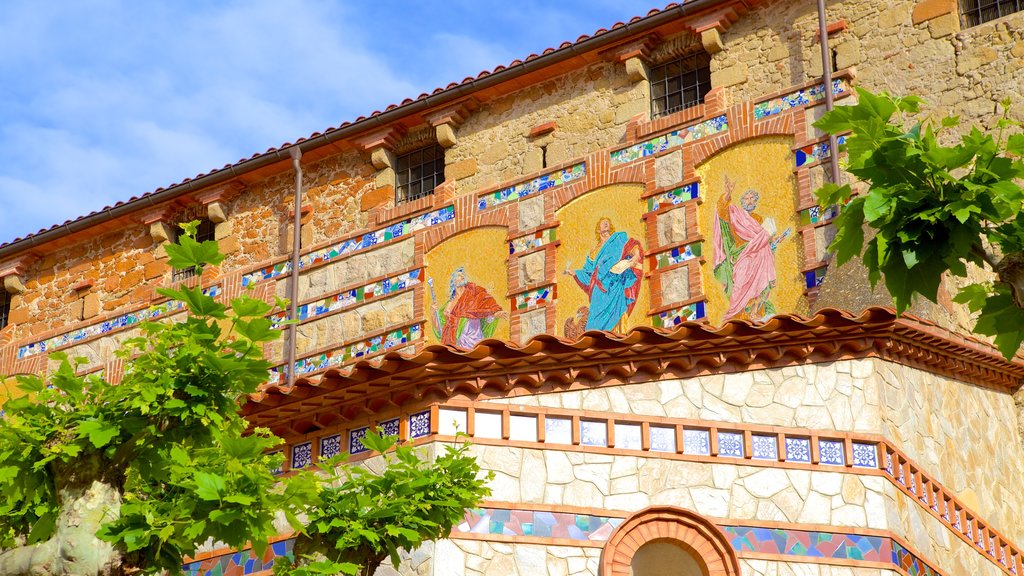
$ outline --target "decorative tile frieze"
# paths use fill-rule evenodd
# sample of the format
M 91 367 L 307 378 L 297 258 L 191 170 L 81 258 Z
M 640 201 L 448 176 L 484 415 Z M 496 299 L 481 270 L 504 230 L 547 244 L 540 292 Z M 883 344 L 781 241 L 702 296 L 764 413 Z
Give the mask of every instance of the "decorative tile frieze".
M 763 435 L 754 434 L 752 437 L 752 458 L 756 459 L 773 460 L 778 460 L 778 440 L 777 436 Z
M 608 445 L 608 430 L 606 421 L 595 421 L 583 420 L 581 423 L 581 428 L 580 443 L 585 446 L 598 446 L 603 447 Z
M 844 448 L 843 441 L 819 439 L 819 450 L 820 462 L 824 464 L 842 466 L 845 464 L 844 459 Z
M 295 364 L 296 377 L 328 368 L 340 366 L 353 359 L 378 353 L 416 341 L 422 338 L 422 325 L 418 324 L 402 328 L 362 341 L 357 342 L 336 350 L 300 359 Z M 287 366 L 278 366 L 270 369 L 269 384 L 279 384 L 287 379 Z
M 448 206 L 437 210 L 415 216 L 401 222 L 370 232 L 358 237 L 348 239 L 328 247 L 301 256 L 299 262 L 299 270 L 321 263 L 344 257 L 373 247 L 378 244 L 406 236 L 415 232 L 454 220 L 455 216 L 455 206 Z M 242 286 L 244 287 L 289 274 L 291 270 L 290 260 L 251 272 L 242 277 Z
M 427 410 L 409 416 L 409 438 L 414 439 L 430 436 L 431 431 L 431 412 Z
M 363 441 L 369 428 L 367 427 L 362 427 L 351 431 L 350 429 L 348 437 L 348 450 L 349 454 L 354 455 L 363 453 L 370 450 L 363 444 Z
M 467 509 L 463 522 L 453 528 L 453 535 L 464 534 L 513 536 L 526 536 L 600 542 L 607 541 L 611 534 L 624 520 L 623 518 L 598 516 L 587 514 L 525 510 L 491 509 Z
M 827 270 L 827 266 L 823 266 L 812 270 L 804 272 L 805 281 L 805 285 L 807 289 L 818 287 L 820 287 L 824 279 Z
M 556 240 L 556 228 L 549 228 L 535 233 L 531 235 L 516 238 L 509 242 L 509 253 L 510 255 L 541 247 Z
M 706 317 L 706 311 L 705 302 L 701 301 L 684 306 L 680 308 L 659 313 L 658 315 L 653 317 L 653 323 L 655 327 L 662 328 L 670 328 L 678 325 L 684 322 L 700 319 Z
M 700 257 L 702 252 L 701 243 L 698 242 L 681 247 L 672 248 L 671 250 L 659 253 L 655 255 L 656 263 L 656 268 L 664 268 Z
M 543 305 L 552 300 L 555 296 L 556 286 L 548 286 L 515 295 L 515 309 L 520 311 L 532 309 Z
M 754 109 L 754 117 L 756 121 L 801 106 L 825 101 L 825 84 L 819 84 L 815 86 L 799 90 L 762 102 L 755 104 Z M 833 94 L 837 95 L 849 92 L 850 88 L 847 79 L 834 79 L 832 83 L 833 87 Z
M 808 164 L 826 159 L 830 156 L 831 147 L 829 141 L 821 142 L 806 146 L 795 151 L 795 155 L 796 167 L 801 167 Z M 836 144 L 841 145 L 845 143 L 846 136 L 839 136 Z
M 685 429 L 683 435 L 683 450 L 685 454 L 694 455 L 710 455 L 710 431 L 701 429 Z
M 658 194 L 647 199 L 647 211 L 650 212 L 664 208 L 680 204 L 684 202 L 697 199 L 699 196 L 699 183 L 695 182 L 691 182 L 668 191 Z
M 798 462 L 811 463 L 811 458 L 810 442 L 809 438 L 792 437 L 787 436 L 784 443 L 786 448 L 786 461 L 791 462 Z
M 494 192 L 483 195 L 478 198 L 477 205 L 478 210 L 485 210 L 509 202 L 515 201 L 551 188 L 582 179 L 586 174 L 587 169 L 586 163 L 582 162 L 567 168 L 549 173 L 534 179 L 498 190 Z
M 291 452 L 291 469 L 296 470 L 304 468 L 312 464 L 312 443 L 307 441 L 293 446 Z
M 744 458 L 743 433 L 729 432 L 719 431 L 717 436 L 719 452 L 719 456 L 725 457 Z
M 389 295 L 421 283 L 423 276 L 423 269 L 418 269 L 390 278 L 381 280 L 365 286 L 345 291 L 318 301 L 297 306 L 298 321 L 303 321 L 357 305 L 373 299 Z M 274 328 L 280 328 L 287 317 L 287 312 L 280 312 L 270 316 Z
M 838 203 L 825 207 L 815 206 L 799 211 L 799 221 L 801 226 L 805 226 L 815 224 L 829 222 L 841 213 L 841 207 Z
M 649 139 L 643 142 L 611 152 L 610 157 L 612 165 L 627 163 L 697 140 L 728 130 L 728 118 L 724 114 L 700 123 Z
M 341 444 L 341 436 L 338 434 L 334 434 L 320 439 L 319 452 L 320 458 L 326 459 L 334 457 L 342 453 Z

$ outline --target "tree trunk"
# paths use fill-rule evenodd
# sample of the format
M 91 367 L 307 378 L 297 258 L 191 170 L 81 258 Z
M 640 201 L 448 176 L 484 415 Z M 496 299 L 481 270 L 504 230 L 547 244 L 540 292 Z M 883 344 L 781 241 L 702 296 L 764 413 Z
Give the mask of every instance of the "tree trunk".
M 1002 258 L 995 266 L 995 270 L 1000 280 L 1010 286 L 1015 304 L 1019 308 L 1024 309 L 1024 254 L 1020 253 L 1011 253 Z
M 6 551 L 0 554 L 0 575 L 9 576 L 119 576 L 123 574 L 123 558 L 112 544 L 98 539 L 95 534 L 103 523 L 116 519 L 119 515 L 122 499 L 118 483 L 103 479 L 97 465 L 64 470 L 56 474 L 60 507 L 54 535 L 47 541 Z

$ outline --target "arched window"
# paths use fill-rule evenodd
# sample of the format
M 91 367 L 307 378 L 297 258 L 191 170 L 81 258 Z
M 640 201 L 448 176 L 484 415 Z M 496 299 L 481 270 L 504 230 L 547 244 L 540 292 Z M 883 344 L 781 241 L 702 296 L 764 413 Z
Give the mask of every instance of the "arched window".
M 693 512 L 669 506 L 656 506 L 640 511 L 621 524 L 611 536 L 602 552 L 600 570 L 602 576 L 740 576 L 739 562 L 727 538 L 712 522 Z

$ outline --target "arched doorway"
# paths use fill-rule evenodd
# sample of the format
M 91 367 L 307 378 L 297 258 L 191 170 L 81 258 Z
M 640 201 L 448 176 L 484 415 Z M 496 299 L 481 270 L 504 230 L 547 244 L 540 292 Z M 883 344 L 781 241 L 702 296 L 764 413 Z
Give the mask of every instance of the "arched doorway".
M 620 525 L 612 535 L 602 552 L 600 570 L 602 576 L 740 576 L 739 562 L 727 538 L 712 522 L 693 512 L 669 506 L 659 506 L 645 509 L 635 514 Z

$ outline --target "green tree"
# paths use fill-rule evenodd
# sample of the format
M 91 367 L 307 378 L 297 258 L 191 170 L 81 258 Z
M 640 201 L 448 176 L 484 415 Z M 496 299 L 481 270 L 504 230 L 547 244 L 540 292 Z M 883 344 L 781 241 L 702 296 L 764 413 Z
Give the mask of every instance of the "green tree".
M 486 492 L 476 464 L 461 448 L 453 448 L 431 465 L 400 446 L 393 450 L 401 465 L 387 466 L 379 476 L 348 468 L 342 473 L 361 480 L 332 489 L 333 477 L 304 474 L 282 481 L 269 472 L 280 465 L 282 456 L 267 453 L 281 442 L 267 430 L 249 430 L 237 407 L 266 380 L 271 364 L 262 357 L 262 345 L 281 336 L 267 318 L 272 306 L 244 295 L 226 307 L 196 288 L 160 289 L 162 295 L 185 304 L 189 313 L 182 322 L 141 322 L 142 337 L 127 340 L 117 354 L 127 362 L 120 384 L 112 385 L 100 375 L 76 375 L 77 360 L 54 354 L 60 365 L 48 377 L 20 376 L 17 384 L 26 395 L 6 402 L 0 425 L 0 550 L 0 575 L 118 575 L 137 571 L 179 573 L 183 556 L 211 538 L 240 549 L 249 543 L 261 555 L 275 531 L 274 517 L 283 510 L 304 539 L 322 532 L 318 524 L 307 529 L 298 520 L 297 513 L 334 525 L 330 514 L 352 499 L 360 503 L 366 518 L 395 517 L 391 503 L 368 491 L 365 496 L 351 491 L 375 486 L 371 478 L 416 484 L 449 476 L 453 484 L 421 491 L 434 499 L 403 507 L 398 537 L 380 541 L 385 551 L 449 534 L 451 509 L 475 505 Z M 215 242 L 195 242 L 192 222 L 177 245 L 167 245 L 168 263 L 175 268 L 201 268 L 224 260 Z M 361 566 L 378 559 L 376 546 L 344 557 L 349 564 Z M 345 544 L 359 548 L 365 537 L 333 531 Z M 389 450 L 395 441 L 376 438 L 375 448 Z M 381 486 L 396 493 L 405 488 Z M 310 562 L 303 556 L 295 567 Z
M 868 186 L 865 193 L 853 197 L 850 185 L 827 184 L 816 192 L 821 205 L 846 204 L 836 221 L 837 235 L 831 245 L 839 265 L 860 254 L 873 286 L 882 278 L 899 312 L 905 311 L 916 293 L 935 302 L 944 274 L 969 278 L 968 263 L 988 269 L 992 281 L 969 283 L 953 298 L 979 314 L 974 331 L 994 337 L 995 346 L 1010 359 L 1024 340 L 1024 215 L 1021 210 L 1024 193 L 1018 181 L 1024 176 L 1024 135 L 1017 133 L 1021 125 L 1004 112 L 994 136 L 973 128 L 951 146 L 942 145 L 943 140 L 956 140 L 949 131 L 960 123 L 957 117 L 918 121 L 909 118 L 920 113 L 921 100 L 914 96 L 899 98 L 858 89 L 858 102 L 851 106 L 837 106 L 814 125 L 833 134 L 846 134 L 847 171 Z M 865 248 L 865 224 L 874 231 Z

